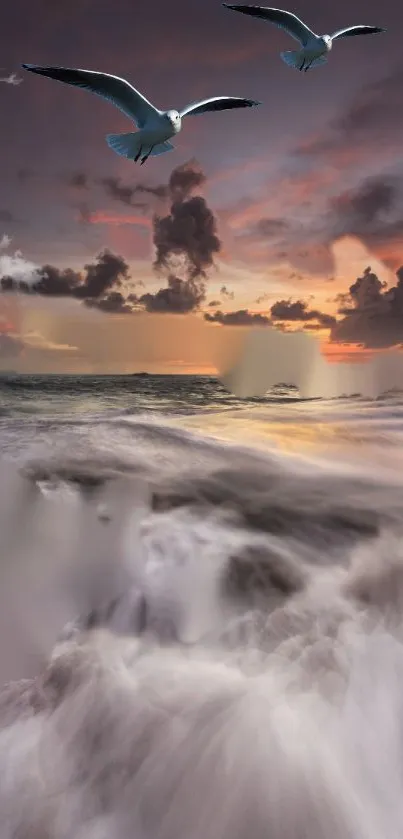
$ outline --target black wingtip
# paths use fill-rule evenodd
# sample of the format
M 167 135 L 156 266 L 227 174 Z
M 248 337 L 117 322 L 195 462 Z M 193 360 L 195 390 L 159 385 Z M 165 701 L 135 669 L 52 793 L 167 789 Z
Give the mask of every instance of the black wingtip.
M 23 69 L 30 71 L 35 72 L 37 68 L 37 66 L 32 64 L 24 64 L 24 63 L 21 65 Z

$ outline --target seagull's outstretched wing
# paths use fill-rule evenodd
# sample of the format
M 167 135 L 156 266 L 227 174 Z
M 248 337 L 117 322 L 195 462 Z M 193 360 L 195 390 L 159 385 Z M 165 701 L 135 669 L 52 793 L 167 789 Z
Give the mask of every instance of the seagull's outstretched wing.
M 227 3 L 223 3 L 224 6 L 230 9 L 262 19 L 272 23 L 288 32 L 288 34 L 304 46 L 308 43 L 309 40 L 315 37 L 315 33 L 300 20 L 297 16 L 290 12 L 274 8 L 249 5 L 231 5 Z
M 261 103 L 257 101 L 238 97 L 228 97 L 222 96 L 208 99 L 193 103 L 189 105 L 180 111 L 181 118 L 187 115 L 195 115 L 208 112 L 219 111 L 230 109 L 239 108 L 251 107 L 260 105 Z
M 362 25 L 358 25 L 345 28 L 337 31 L 330 36 L 333 41 L 339 38 L 349 37 L 358 35 L 367 34 L 375 34 L 387 31 L 386 29 L 379 27 L 370 26 Z
M 111 102 L 130 118 L 136 122 L 138 127 L 142 128 L 149 119 L 160 112 L 131 85 L 125 80 L 119 77 L 100 72 L 78 69 L 72 69 L 56 67 L 42 67 L 30 64 L 22 64 L 23 68 L 30 71 L 56 80 L 64 83 L 80 87 L 94 93 Z

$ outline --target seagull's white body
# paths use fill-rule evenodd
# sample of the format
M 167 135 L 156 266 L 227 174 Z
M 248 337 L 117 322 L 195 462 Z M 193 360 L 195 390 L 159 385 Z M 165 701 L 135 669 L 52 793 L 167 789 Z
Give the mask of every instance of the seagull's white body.
M 137 127 L 138 131 L 121 134 L 109 134 L 106 138 L 108 145 L 117 153 L 136 162 L 141 158 L 141 163 L 145 162 L 150 155 L 158 155 L 174 149 L 169 140 L 179 133 L 182 127 L 182 120 L 184 116 L 229 109 L 256 106 L 259 102 L 238 97 L 216 97 L 191 104 L 180 111 L 175 110 L 161 111 L 153 105 L 125 79 L 112 75 L 94 71 L 53 67 L 41 67 L 29 64 L 22 64 L 23 68 L 37 74 L 46 76 L 61 82 L 86 89 L 111 102 L 123 112 Z
M 299 50 L 281 52 L 281 56 L 284 62 L 290 66 L 301 71 L 306 71 L 311 68 L 325 63 L 335 40 L 342 38 L 365 34 L 374 34 L 387 31 L 379 27 L 362 25 L 352 26 L 339 30 L 330 35 L 317 35 L 302 21 L 293 13 L 275 8 L 247 5 L 234 5 L 223 3 L 226 8 L 256 17 L 271 23 L 283 29 L 301 45 Z

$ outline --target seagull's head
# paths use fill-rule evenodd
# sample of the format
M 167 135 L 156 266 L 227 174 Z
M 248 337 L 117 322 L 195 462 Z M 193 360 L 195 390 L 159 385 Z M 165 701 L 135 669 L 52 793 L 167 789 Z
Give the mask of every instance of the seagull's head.
M 172 127 L 172 129 L 176 132 L 180 131 L 181 127 L 181 117 L 178 111 L 174 110 L 168 110 L 165 115 L 167 119 Z
M 330 35 L 323 35 L 321 39 L 324 45 L 327 50 L 331 50 L 332 48 L 332 39 Z

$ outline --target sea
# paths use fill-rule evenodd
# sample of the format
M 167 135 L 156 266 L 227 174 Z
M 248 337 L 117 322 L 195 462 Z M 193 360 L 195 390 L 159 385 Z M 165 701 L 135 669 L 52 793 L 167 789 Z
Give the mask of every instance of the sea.
M 199 376 L 32 376 L 9 373 L 0 375 L 0 839 L 403 839 L 403 393 L 393 390 L 370 400 L 358 394 L 331 399 L 302 399 L 296 387 L 281 382 L 260 399 L 235 398 L 216 378 Z

